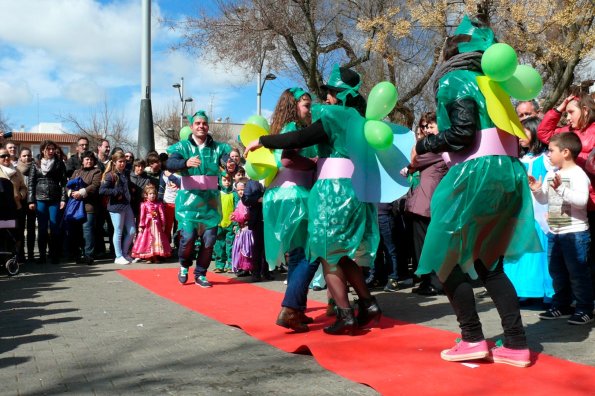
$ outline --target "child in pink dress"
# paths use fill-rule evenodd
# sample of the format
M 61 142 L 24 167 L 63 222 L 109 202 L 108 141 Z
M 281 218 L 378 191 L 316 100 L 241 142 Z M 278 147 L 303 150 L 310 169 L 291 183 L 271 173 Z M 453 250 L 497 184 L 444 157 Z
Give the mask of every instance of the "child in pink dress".
M 151 262 L 158 262 L 160 257 L 167 257 L 171 256 L 171 248 L 167 237 L 165 233 L 165 213 L 163 203 L 157 201 L 157 192 L 154 185 L 150 184 L 144 188 L 144 197 L 145 199 L 140 208 L 140 215 L 137 236 L 132 251 L 132 257 L 144 259 Z
M 232 252 L 232 269 L 238 277 L 249 276 L 251 271 L 253 270 L 252 259 L 252 251 L 254 243 L 253 238 L 252 231 L 248 229 L 247 223 L 248 219 L 248 210 L 241 201 L 240 198 L 234 211 L 231 215 L 231 220 L 238 223 L 238 230 L 235 237 Z M 245 185 L 245 181 L 243 180 L 236 183 L 236 191 L 241 199 L 243 194 Z

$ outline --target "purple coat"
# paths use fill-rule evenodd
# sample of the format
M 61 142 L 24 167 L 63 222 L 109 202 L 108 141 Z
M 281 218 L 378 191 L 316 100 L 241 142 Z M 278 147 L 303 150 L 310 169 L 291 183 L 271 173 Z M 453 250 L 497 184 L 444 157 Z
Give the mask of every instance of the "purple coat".
M 428 152 L 417 157 L 417 162 L 416 166 L 412 171 L 420 170 L 420 180 L 419 185 L 415 188 L 407 199 L 405 206 L 405 211 L 425 217 L 430 217 L 430 201 L 437 186 L 447 172 L 448 168 L 440 154 L 436 154 Z

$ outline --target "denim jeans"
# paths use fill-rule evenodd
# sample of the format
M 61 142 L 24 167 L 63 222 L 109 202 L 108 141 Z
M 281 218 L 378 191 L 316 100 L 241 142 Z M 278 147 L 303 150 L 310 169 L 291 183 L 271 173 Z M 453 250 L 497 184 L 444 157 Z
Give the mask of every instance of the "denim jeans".
M 309 263 L 305 256 L 303 248 L 296 248 L 288 253 L 288 283 L 284 298 L 281 305 L 287 307 L 303 311 L 306 307 L 308 288 L 311 281 L 319 265 L 319 261 L 314 261 L 313 263 Z
M 131 206 L 127 206 L 122 212 L 109 212 L 114 229 L 113 238 L 114 250 L 116 258 L 127 257 L 134 239 L 136 228 L 134 216 Z
M 36 201 L 36 211 L 38 223 L 38 244 L 40 257 L 46 257 L 46 251 L 48 243 L 48 223 L 51 235 L 50 244 L 50 256 L 54 258 L 59 258 L 58 245 L 60 229 L 60 201 Z
M 72 249 L 76 250 L 74 253 L 79 257 L 82 253 L 84 256 L 94 258 L 95 234 L 95 218 L 94 213 L 86 213 L 87 219 L 84 223 L 76 222 L 72 222 L 68 224 L 69 241 L 72 245 Z
M 574 294 L 576 301 L 576 311 L 583 313 L 592 313 L 594 307 L 589 258 L 590 236 L 589 230 L 575 233 L 557 234 L 548 234 L 548 249 L 549 271 L 553 281 L 554 294 L 552 301 L 552 308 L 568 308 L 572 302 Z
M 389 279 L 398 279 L 397 268 L 397 250 L 394 241 L 395 222 L 393 216 L 389 214 L 379 214 L 378 217 L 379 229 L 382 240 L 382 248 L 384 252 L 384 264 L 387 271 Z
M 94 258 L 95 236 L 95 217 L 94 213 L 87 213 L 87 220 L 82 226 L 84 242 L 84 256 Z
M 217 227 L 205 229 L 200 224 L 191 230 L 184 228 L 180 229 L 180 243 L 178 253 L 181 267 L 189 268 L 192 264 L 195 252 L 195 242 L 200 239 L 200 247 L 198 251 L 194 273 L 195 278 L 199 276 L 205 276 L 212 258 L 213 249 L 217 238 Z

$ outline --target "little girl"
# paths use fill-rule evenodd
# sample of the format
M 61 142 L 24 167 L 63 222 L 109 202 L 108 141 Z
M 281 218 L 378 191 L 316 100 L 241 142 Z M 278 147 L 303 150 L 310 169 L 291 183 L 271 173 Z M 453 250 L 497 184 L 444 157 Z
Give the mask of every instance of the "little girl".
M 144 189 L 144 201 L 141 205 L 138 232 L 132 251 L 132 257 L 145 259 L 151 262 L 159 261 L 159 257 L 167 257 L 171 256 L 171 248 L 165 230 L 165 213 L 163 203 L 157 201 L 157 192 L 154 185 L 148 184 Z
M 231 215 L 231 220 L 238 223 L 238 230 L 233 244 L 232 255 L 232 266 L 233 272 L 236 272 L 238 277 L 248 276 L 253 269 L 252 260 L 252 251 L 254 242 L 252 232 L 247 226 L 248 218 L 248 210 L 240 199 L 234 211 Z M 246 180 L 246 179 L 236 182 L 236 191 L 239 197 L 240 198 L 243 196 Z

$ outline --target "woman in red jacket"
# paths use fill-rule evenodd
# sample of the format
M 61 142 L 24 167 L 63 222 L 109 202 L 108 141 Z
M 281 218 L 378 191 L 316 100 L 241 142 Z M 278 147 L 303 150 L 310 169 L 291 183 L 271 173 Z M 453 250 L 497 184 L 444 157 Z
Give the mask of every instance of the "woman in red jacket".
M 593 187 L 595 183 L 595 167 L 587 166 L 587 160 L 591 152 L 595 146 L 595 103 L 589 94 L 582 94 L 579 96 L 569 96 L 558 106 L 548 111 L 545 115 L 538 128 L 538 137 L 543 143 L 548 144 L 553 135 L 564 132 L 573 132 L 579 136 L 582 144 L 582 150 L 576 161 L 578 165 L 587 171 L 591 181 L 591 185 L 589 191 L 590 195 L 590 199 L 588 203 L 589 219 L 590 226 L 592 230 L 595 226 L 595 191 Z M 560 127 L 556 127 L 565 112 L 566 114 L 567 125 Z

